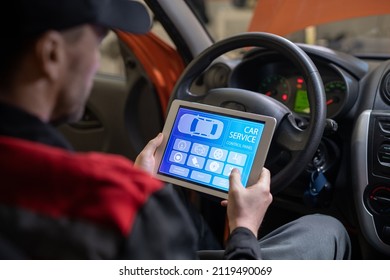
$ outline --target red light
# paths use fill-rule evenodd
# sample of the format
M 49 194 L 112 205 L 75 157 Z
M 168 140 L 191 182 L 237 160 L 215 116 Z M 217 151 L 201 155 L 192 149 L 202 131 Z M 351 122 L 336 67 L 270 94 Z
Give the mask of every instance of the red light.
M 304 82 L 303 78 L 297 78 L 297 83 L 300 84 L 304 83 Z
M 285 101 L 287 101 L 288 97 L 288 95 L 287 94 L 283 94 L 282 96 L 282 100 Z

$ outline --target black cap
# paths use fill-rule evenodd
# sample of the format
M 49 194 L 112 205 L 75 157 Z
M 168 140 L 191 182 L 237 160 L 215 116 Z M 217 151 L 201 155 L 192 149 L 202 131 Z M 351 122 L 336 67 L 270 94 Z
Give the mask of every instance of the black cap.
M 144 33 L 148 32 L 151 26 L 151 19 L 145 5 L 137 1 L 123 0 L 7 0 L 2 3 L 0 11 L 1 23 L 7 18 L 6 23 L 2 27 L 10 37 L 29 37 L 36 36 L 49 30 L 62 30 L 84 24 L 89 23 L 133 33 Z

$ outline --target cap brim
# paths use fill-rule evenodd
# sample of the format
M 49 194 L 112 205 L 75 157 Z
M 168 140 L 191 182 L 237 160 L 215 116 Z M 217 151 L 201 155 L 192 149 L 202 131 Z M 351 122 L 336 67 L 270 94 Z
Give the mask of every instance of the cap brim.
M 106 1 L 107 5 L 105 5 L 104 10 L 100 12 L 100 17 L 97 23 L 109 28 L 121 30 L 127 32 L 141 34 L 146 33 L 150 30 L 152 23 L 151 18 L 147 9 L 144 4 L 136 1 L 126 0 L 117 0 L 113 1 Z

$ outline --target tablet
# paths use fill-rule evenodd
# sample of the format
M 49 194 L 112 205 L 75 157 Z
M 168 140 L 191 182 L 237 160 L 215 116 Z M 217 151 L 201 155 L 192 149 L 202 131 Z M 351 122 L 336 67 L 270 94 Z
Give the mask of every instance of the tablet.
M 156 152 L 156 176 L 163 181 L 204 193 L 226 199 L 229 188 L 229 176 L 232 169 L 237 168 L 241 174 L 243 186 L 250 186 L 258 180 L 267 155 L 276 124 L 276 119 L 271 117 L 208 105 L 179 100 L 173 100 L 163 130 L 164 140 Z

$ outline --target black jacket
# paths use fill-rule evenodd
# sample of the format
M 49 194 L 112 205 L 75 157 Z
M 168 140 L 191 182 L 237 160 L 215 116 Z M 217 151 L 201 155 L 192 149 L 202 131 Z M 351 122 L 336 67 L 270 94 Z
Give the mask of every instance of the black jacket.
M 0 241 L 5 240 L 16 247 L 24 257 L 36 259 L 195 259 L 198 241 L 197 231 L 188 210 L 172 187 L 161 182 L 133 166 L 132 162 L 120 156 L 92 152 L 86 153 L 74 152 L 69 144 L 55 128 L 20 110 L 4 104 L 0 104 L 0 175 L 2 182 L 0 186 Z M 249 259 L 260 258 L 260 250 L 256 238 L 247 228 L 237 228 L 229 238 L 224 256 L 228 259 Z

